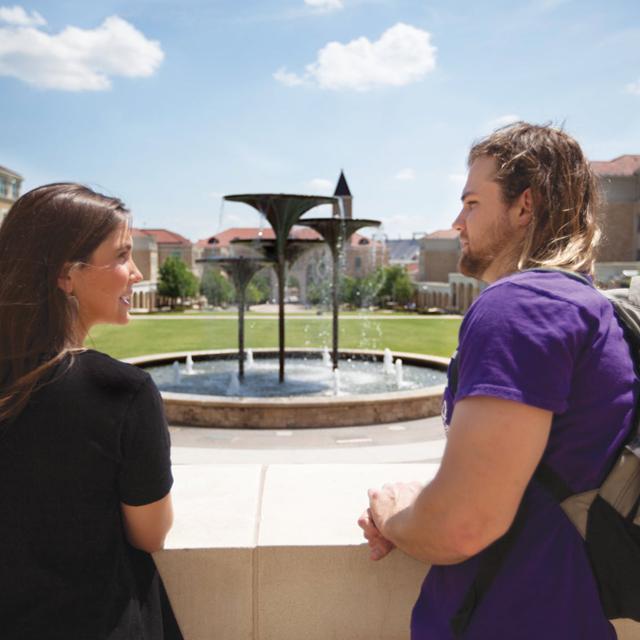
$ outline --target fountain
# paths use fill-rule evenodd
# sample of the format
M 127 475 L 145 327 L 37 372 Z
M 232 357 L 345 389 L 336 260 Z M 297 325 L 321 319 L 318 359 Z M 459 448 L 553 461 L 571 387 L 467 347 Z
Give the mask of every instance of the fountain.
M 347 217 L 337 197 L 276 194 L 225 195 L 225 201 L 245 203 L 257 209 L 272 226 L 276 238 L 231 242 L 235 255 L 199 260 L 220 266 L 233 281 L 238 297 L 238 349 L 198 352 L 191 354 L 167 354 L 130 359 L 132 363 L 147 367 L 161 389 L 168 418 L 173 424 L 260 428 L 347 426 L 414 419 L 439 414 L 448 358 L 361 350 L 340 353 L 338 342 L 338 287 L 340 250 L 359 228 L 379 226 L 379 221 Z M 324 242 L 328 245 L 332 260 L 332 349 L 293 349 L 286 352 L 292 374 L 285 381 L 285 336 L 284 309 L 286 270 L 306 251 Z M 278 287 L 278 349 L 254 349 L 247 352 L 245 372 L 244 327 L 245 291 L 252 277 L 267 265 L 275 269 Z M 322 240 L 302 240 L 289 237 L 295 223 L 314 229 Z M 326 218 L 302 218 L 310 209 L 322 204 L 333 204 L 334 216 Z M 177 359 L 187 361 L 185 377 L 175 367 L 165 374 L 166 365 Z M 277 354 L 277 373 L 267 361 Z M 237 373 L 231 366 L 237 358 Z M 384 362 L 381 376 L 379 363 Z

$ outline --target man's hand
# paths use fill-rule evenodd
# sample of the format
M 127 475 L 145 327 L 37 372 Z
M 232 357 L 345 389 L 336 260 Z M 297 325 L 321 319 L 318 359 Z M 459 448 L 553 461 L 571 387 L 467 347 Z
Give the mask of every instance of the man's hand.
M 390 532 L 389 521 L 394 515 L 412 505 L 423 486 L 419 481 L 409 483 L 400 483 L 386 484 L 380 490 L 372 489 L 368 491 L 370 506 L 362 515 L 358 521 L 371 548 L 371 560 L 379 560 L 386 556 L 396 546 L 390 539 L 389 530 Z
M 380 560 L 390 553 L 395 547 L 390 541 L 384 538 L 374 523 L 372 518 L 370 509 L 366 509 L 358 520 L 358 524 L 363 530 L 363 536 L 367 539 L 370 550 L 370 560 Z
M 424 485 L 418 481 L 414 481 L 409 483 L 396 483 L 386 484 L 380 489 L 369 489 L 368 493 L 370 504 L 370 510 L 373 521 L 378 530 L 387 538 L 392 539 L 391 532 L 390 522 L 393 517 L 400 512 L 412 506 Z

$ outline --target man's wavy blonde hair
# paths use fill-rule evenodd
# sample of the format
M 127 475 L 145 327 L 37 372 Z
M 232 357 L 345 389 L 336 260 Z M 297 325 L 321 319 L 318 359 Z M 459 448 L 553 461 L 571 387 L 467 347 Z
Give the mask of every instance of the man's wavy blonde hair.
M 558 268 L 592 274 L 595 260 L 595 250 L 600 238 L 596 209 L 601 199 L 596 178 L 578 143 L 561 129 L 518 122 L 496 131 L 472 146 L 468 159 L 469 167 L 478 157 L 491 157 L 495 159 L 497 168 L 494 180 L 500 185 L 505 202 L 511 205 L 526 188 L 531 188 L 533 203 L 533 217 L 517 257 L 516 270 L 543 267 Z

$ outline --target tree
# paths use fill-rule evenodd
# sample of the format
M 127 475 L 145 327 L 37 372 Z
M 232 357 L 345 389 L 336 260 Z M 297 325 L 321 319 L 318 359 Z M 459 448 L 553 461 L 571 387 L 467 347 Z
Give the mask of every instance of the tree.
M 299 289 L 300 287 L 300 283 L 298 278 L 294 275 L 289 275 L 287 283 L 287 287 L 291 288 L 295 288 Z
M 325 279 L 309 283 L 307 290 L 307 302 L 312 305 L 325 305 L 330 303 L 331 297 L 331 282 Z
M 393 302 L 402 305 L 406 304 L 412 300 L 414 287 L 405 269 L 402 266 L 394 265 L 383 268 L 384 281 L 379 291 L 378 296 L 379 302 L 382 304 L 389 302 Z
M 255 287 L 256 291 L 252 294 L 256 300 L 252 300 L 251 304 L 261 304 L 269 301 L 272 295 L 271 288 L 271 281 L 264 271 L 261 271 L 256 274 L 251 281 L 250 286 Z
M 235 294 L 234 289 L 232 285 L 219 269 L 209 268 L 204 271 L 200 286 L 200 291 L 207 299 L 208 303 L 214 306 L 223 306 L 233 301 Z
M 169 256 L 159 270 L 158 294 L 171 299 L 173 308 L 178 298 L 182 300 L 197 295 L 198 291 L 198 279 L 188 268 L 186 264 L 179 257 Z

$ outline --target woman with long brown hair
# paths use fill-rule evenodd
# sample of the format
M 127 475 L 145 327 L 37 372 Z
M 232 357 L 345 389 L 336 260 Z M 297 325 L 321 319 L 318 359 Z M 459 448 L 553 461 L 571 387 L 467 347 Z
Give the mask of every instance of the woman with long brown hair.
M 178 633 L 150 553 L 161 548 L 172 522 L 170 450 L 169 435 L 159 394 L 147 373 L 83 346 L 90 329 L 98 323 L 127 323 L 133 285 L 142 278 L 133 261 L 129 213 L 119 199 L 103 196 L 79 184 L 64 183 L 42 186 L 27 193 L 14 203 L 0 228 L 0 635 L 5 639 L 162 639 Z

